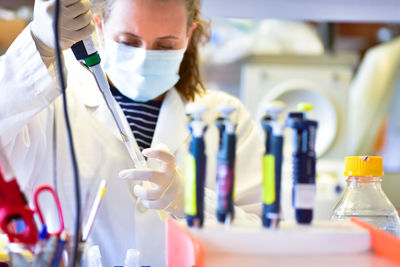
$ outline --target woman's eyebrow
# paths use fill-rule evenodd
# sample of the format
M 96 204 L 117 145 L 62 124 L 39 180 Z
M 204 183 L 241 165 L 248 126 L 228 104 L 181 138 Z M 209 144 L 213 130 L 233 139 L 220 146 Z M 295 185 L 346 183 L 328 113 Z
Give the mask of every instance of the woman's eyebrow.
M 143 39 L 141 37 L 135 34 L 128 32 L 122 32 L 118 34 L 130 35 L 128 36 L 139 39 Z
M 158 40 L 169 39 L 174 39 L 178 40 L 179 38 L 177 36 L 169 35 L 167 36 L 165 36 L 157 38 Z

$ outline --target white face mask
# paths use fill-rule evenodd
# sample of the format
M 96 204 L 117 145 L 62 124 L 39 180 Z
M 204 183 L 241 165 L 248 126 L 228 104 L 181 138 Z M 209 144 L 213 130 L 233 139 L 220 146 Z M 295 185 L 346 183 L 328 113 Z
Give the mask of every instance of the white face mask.
M 184 55 L 185 49 L 177 50 L 147 50 L 143 48 L 130 47 L 111 40 L 107 38 L 102 55 L 104 60 L 103 65 L 106 72 L 111 81 L 122 94 L 131 99 L 136 101 L 145 102 L 156 98 L 174 86 L 179 81 L 179 67 Z

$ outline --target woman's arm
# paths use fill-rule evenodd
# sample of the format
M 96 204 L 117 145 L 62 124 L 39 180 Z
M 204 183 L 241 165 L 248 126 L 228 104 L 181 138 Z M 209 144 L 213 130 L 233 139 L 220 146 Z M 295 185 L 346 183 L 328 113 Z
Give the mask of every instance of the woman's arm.
M 2 150 L 8 158 L 23 190 L 29 190 L 37 177 L 45 176 L 49 179 L 51 174 L 42 172 L 51 168 L 46 168 L 46 159 L 51 155 L 54 117 L 53 105 L 49 105 L 60 95 L 57 85 L 54 70 L 54 61 L 48 63 L 48 68 L 38 50 L 28 25 L 13 43 L 6 53 L 0 59 L 0 145 Z
M 56 85 L 56 80 L 54 76 L 54 65 L 50 64 L 47 68 L 41 56 L 38 51 L 28 25 L 13 43 L 6 53 L 0 59 L 0 134 L 1 142 L 4 146 L 11 141 L 23 128 L 28 122 L 51 103 L 60 93 Z

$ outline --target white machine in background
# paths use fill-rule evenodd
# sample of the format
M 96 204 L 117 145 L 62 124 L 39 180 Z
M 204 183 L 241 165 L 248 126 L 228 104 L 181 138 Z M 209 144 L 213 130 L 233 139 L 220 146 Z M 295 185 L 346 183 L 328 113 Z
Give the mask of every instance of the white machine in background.
M 298 102 L 306 102 L 311 103 L 315 106 L 314 110 L 307 114 L 308 118 L 317 120 L 319 124 L 317 133 L 316 150 L 318 156 L 317 171 L 317 194 L 315 214 L 315 219 L 328 219 L 331 209 L 341 194 L 340 186 L 344 187 L 344 156 L 346 156 L 347 136 L 347 119 L 349 88 L 358 60 L 358 56 L 354 54 L 340 54 L 336 55 L 308 56 L 260 56 L 246 59 L 241 68 L 240 84 L 240 98 L 253 115 L 256 121 L 260 121 L 263 115 L 264 105 L 273 100 L 279 100 L 287 103 L 287 110 L 294 111 Z M 282 183 L 282 204 L 285 219 L 291 219 L 293 215 L 291 208 L 291 189 L 292 183 L 291 166 L 292 138 L 287 130 L 285 136 L 284 162 Z
M 349 88 L 358 59 L 354 53 L 334 56 L 327 55 L 319 56 L 267 56 L 250 58 L 242 65 L 241 74 L 240 98 L 258 122 L 262 116 L 263 105 L 274 100 L 280 100 L 286 102 L 288 110 L 295 110 L 298 102 L 310 102 L 316 107 L 307 115 L 312 119 L 318 120 L 319 124 L 316 148 L 319 158 L 328 159 L 342 159 L 346 149 L 346 131 Z

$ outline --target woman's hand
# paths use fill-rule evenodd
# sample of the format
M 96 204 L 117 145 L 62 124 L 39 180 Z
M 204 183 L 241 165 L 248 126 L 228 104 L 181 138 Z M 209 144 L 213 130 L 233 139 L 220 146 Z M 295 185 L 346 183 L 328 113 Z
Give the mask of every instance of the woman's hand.
M 184 177 L 182 171 L 175 163 L 175 158 L 166 145 L 159 145 L 153 148 L 145 149 L 142 152 L 145 157 L 157 159 L 161 162 L 161 166 L 160 170 L 150 169 L 130 169 L 121 171 L 119 175 L 121 178 L 136 181 L 145 181 L 150 182 L 156 185 L 156 187 L 147 188 L 142 185 L 136 185 L 133 192 L 141 199 L 144 206 L 150 209 L 164 210 L 169 212 L 176 217 L 184 217 Z
M 86 38 L 95 30 L 92 20 L 92 14 L 90 10 L 90 0 L 60 0 L 60 12 L 59 31 L 60 45 L 62 50 L 70 48 L 73 44 Z M 36 0 L 34 7 L 34 18 L 30 25 L 32 33 L 35 39 L 38 49 L 42 56 L 52 56 L 54 53 L 55 45 L 53 24 L 54 22 L 55 0 Z

